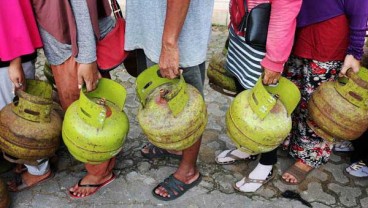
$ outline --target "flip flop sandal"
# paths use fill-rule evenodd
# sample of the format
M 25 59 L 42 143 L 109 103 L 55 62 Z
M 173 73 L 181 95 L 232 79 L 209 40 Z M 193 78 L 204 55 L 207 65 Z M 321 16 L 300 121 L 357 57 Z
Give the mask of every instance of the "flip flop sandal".
M 202 176 L 199 172 L 199 175 L 197 179 L 190 184 L 186 184 L 182 182 L 175 178 L 173 174 L 172 174 L 152 190 L 152 195 L 156 198 L 165 201 L 169 201 L 174 200 L 178 198 L 184 194 L 187 191 L 192 188 L 196 186 L 200 183 L 202 179 Z M 164 188 L 167 192 L 169 196 L 165 197 L 155 193 L 155 190 L 160 187 Z
M 222 159 L 226 158 L 230 158 L 232 160 L 226 161 L 219 161 L 219 157 L 217 156 L 215 159 L 216 163 L 221 165 L 225 165 L 232 164 L 238 161 L 247 160 L 252 160 L 250 161 L 256 160 L 258 155 L 250 155 L 250 156 L 246 158 L 242 158 L 237 156 L 231 153 L 237 149 L 232 149 L 230 150 L 229 150 L 227 154 L 223 157 L 221 157 Z
M 78 187 L 85 187 L 92 188 L 96 188 L 95 190 L 87 195 L 83 196 L 79 196 L 72 194 L 75 192 L 68 191 L 70 197 L 73 198 L 77 199 L 84 198 L 90 196 L 94 194 L 99 190 L 105 186 L 106 186 L 112 182 L 116 179 L 116 176 L 113 172 L 112 175 L 109 179 L 104 182 L 100 184 L 81 184 L 82 179 L 81 178 L 78 182 Z
M 270 173 L 268 175 L 265 180 L 257 179 L 252 179 L 247 176 L 242 179 L 243 182 L 239 188 L 236 184 L 237 183 L 233 183 L 233 188 L 238 191 L 244 193 L 252 193 L 258 190 L 258 189 L 254 191 L 246 192 L 241 190 L 240 187 L 247 183 L 257 183 L 262 185 L 259 188 L 263 185 L 267 183 L 273 179 L 276 175 L 276 171 L 273 170 L 275 169 L 271 169 Z
M 47 177 L 36 183 L 31 185 L 27 185 L 25 181 L 23 179 L 21 175 L 22 174 L 15 174 L 13 181 L 16 185 L 17 186 L 16 190 L 10 189 L 8 190 L 11 192 L 18 192 L 26 190 L 36 186 L 47 181 L 51 179 L 55 176 L 55 174 L 52 170 L 50 174 L 48 177 Z
M 308 171 L 306 171 L 298 167 L 294 164 L 288 168 L 284 173 L 284 174 L 287 173 L 293 176 L 294 176 L 297 181 L 296 183 L 289 182 L 282 178 L 282 182 L 288 185 L 298 185 L 305 180 L 305 179 L 308 175 L 314 168 Z
M 146 158 L 151 160 L 153 159 L 164 158 L 169 157 L 177 159 L 182 159 L 182 155 L 179 155 L 171 153 L 166 150 L 153 145 L 154 144 L 148 143 L 141 149 L 148 148 L 148 153 L 143 152 L 142 150 L 140 151 L 142 156 Z

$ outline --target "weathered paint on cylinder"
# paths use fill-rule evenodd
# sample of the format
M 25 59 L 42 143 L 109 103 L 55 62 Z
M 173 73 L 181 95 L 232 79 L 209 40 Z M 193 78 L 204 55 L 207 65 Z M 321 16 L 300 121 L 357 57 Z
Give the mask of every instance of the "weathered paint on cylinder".
M 226 120 L 227 132 L 229 136 L 234 142 L 240 150 L 253 155 L 270 151 L 278 147 L 289 133 L 292 127 L 291 113 L 295 108 L 300 99 L 300 93 L 297 87 L 290 81 L 283 77 L 281 77 L 277 86 L 263 86 L 261 78 L 257 81 L 255 87 L 250 90 L 245 90 L 237 95 L 231 104 L 226 114 Z
M 187 92 L 189 95 L 189 100 L 183 111 L 178 115 L 176 117 L 172 115 L 171 111 L 166 102 L 156 102 L 160 99 L 159 90 L 169 86 L 165 85 L 154 90 L 150 95 L 145 106 L 140 108 L 138 112 L 138 120 L 143 131 L 152 143 L 164 149 L 179 150 L 186 149 L 195 143 L 200 137 L 204 131 L 207 121 L 206 107 L 202 97 L 196 89 L 188 84 L 187 88 Z
M 26 163 L 30 164 L 35 163 L 35 160 L 46 158 L 53 155 L 59 146 L 60 140 L 60 133 L 62 121 L 60 117 L 53 108 L 53 102 L 51 98 L 52 90 L 50 85 L 46 82 L 33 80 L 27 80 L 27 92 L 17 92 L 20 100 L 9 104 L 0 111 L 0 144 L 3 151 L 7 154 L 18 159 L 18 163 Z
M 278 100 L 276 104 L 268 115 L 263 119 L 259 118 L 255 112 L 250 108 L 248 100 L 252 93 L 251 91 L 247 90 L 237 95 L 237 96 L 233 101 L 226 114 L 226 122 L 228 135 L 241 150 L 250 154 L 257 154 L 271 151 L 277 147 L 287 136 L 291 129 L 291 119 L 282 103 Z
M 0 179 L 0 208 L 8 208 L 10 205 L 10 198 L 8 193 L 7 188 L 4 182 Z
M 129 122 L 127 116 L 123 111 L 123 107 L 125 102 L 126 92 L 125 88 L 118 83 L 107 79 L 100 79 L 98 86 L 95 91 L 87 93 L 82 90 L 79 100 L 75 101 L 67 110 L 65 116 L 62 130 L 63 140 L 69 151 L 77 160 L 85 163 L 98 164 L 108 160 L 118 154 L 121 150 L 129 129 Z
M 353 140 L 358 138 L 368 129 L 368 77 L 366 73 L 368 73 L 365 68 L 361 68 L 361 75 L 365 79 L 352 78 L 347 81 L 351 83 L 342 84 L 337 81 L 331 81 L 321 84 L 312 95 L 308 104 L 309 118 L 308 125 L 314 130 L 316 134 L 325 139 L 332 142 L 334 139 L 347 140 Z M 354 77 L 353 73 L 349 75 Z M 352 73 L 351 70 L 347 73 Z M 353 84 L 357 82 L 360 84 Z
M 207 122 L 207 116 L 206 107 L 203 98 L 196 88 L 183 82 L 177 84 L 173 84 L 174 81 L 163 78 L 155 77 L 151 77 L 150 72 L 153 76 L 158 69 L 156 65 L 143 72 L 137 79 L 138 87 L 147 85 L 145 83 L 154 83 L 159 80 L 162 84 L 149 91 L 147 97 L 142 96 L 144 100 L 138 112 L 137 119 L 143 131 L 147 136 L 149 141 L 160 148 L 171 150 L 183 150 L 193 145 L 200 137 L 203 133 Z M 180 92 L 176 92 L 173 99 L 167 99 L 163 98 L 161 92 L 166 92 L 169 94 L 177 89 L 178 85 L 182 85 L 180 88 Z M 176 100 L 175 99 L 178 94 L 189 98 L 186 102 L 183 96 Z M 138 92 L 145 89 L 137 89 Z
M 207 70 L 207 75 L 209 79 L 209 83 L 212 88 L 214 88 L 218 87 L 229 91 L 232 93 L 237 94 L 238 92 L 237 93 L 236 81 L 234 77 L 230 75 L 230 73 L 226 71 L 225 67 L 226 61 L 226 53 L 222 52 L 213 55 L 211 59 L 210 58 L 209 66 Z

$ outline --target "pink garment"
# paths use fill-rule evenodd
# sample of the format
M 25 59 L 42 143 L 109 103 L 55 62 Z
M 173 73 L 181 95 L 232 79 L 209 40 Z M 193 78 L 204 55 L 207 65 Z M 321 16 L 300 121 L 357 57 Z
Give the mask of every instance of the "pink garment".
M 284 64 L 287 60 L 290 54 L 292 48 L 294 37 L 296 25 L 296 18 L 299 12 L 303 0 L 273 0 L 269 1 L 261 0 L 248 0 L 248 8 L 250 9 L 258 4 L 267 2 L 271 2 L 271 14 L 268 32 L 266 47 L 266 53 L 265 58 L 261 61 L 261 65 L 266 68 L 272 71 L 279 72 L 283 72 Z M 230 5 L 230 11 L 231 23 L 238 35 L 243 35 L 237 29 L 241 21 L 241 19 L 244 15 L 244 0 L 231 0 Z
M 24 55 L 33 53 L 36 49 L 42 47 L 42 43 L 37 26 L 34 16 L 31 4 L 29 0 L 1 0 L 0 3 L 0 61 L 9 61 L 21 56 Z

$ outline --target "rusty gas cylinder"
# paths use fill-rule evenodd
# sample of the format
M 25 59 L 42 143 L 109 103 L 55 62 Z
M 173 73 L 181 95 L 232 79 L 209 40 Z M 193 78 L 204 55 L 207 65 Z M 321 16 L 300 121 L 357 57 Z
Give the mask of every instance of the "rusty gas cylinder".
M 236 78 L 225 69 L 227 51 L 225 47 L 224 50 L 221 52 L 215 54 L 211 57 L 207 71 L 207 75 L 209 80 L 209 84 L 211 88 L 223 94 L 234 97 L 239 91 L 237 88 L 237 82 Z
M 348 78 L 341 78 L 338 80 L 325 82 L 320 85 L 312 95 L 308 103 L 308 107 L 309 115 L 308 124 L 314 131 L 317 135 L 331 142 L 335 140 L 353 140 L 358 138 L 368 129 L 368 70 L 362 66 L 357 74 L 350 70 L 348 70 L 347 75 Z
M 36 160 L 42 159 L 53 156 L 58 147 L 60 142 L 61 124 L 62 122 L 60 117 L 53 107 L 52 92 L 52 86 L 46 82 L 37 80 L 27 80 L 27 87 L 26 91 L 17 91 L 16 94 L 18 99 L 4 107 L 0 112 L 0 146 L 6 157 L 4 157 L 12 162 L 31 164 L 37 164 Z
M 137 79 L 137 93 L 141 102 L 141 106 L 138 112 L 138 121 L 143 131 L 147 136 L 149 141 L 160 148 L 171 150 L 183 150 L 193 145 L 200 137 L 204 131 L 207 121 L 207 117 L 206 106 L 203 98 L 196 88 L 188 84 L 186 84 L 182 75 L 177 79 L 170 80 L 159 76 L 159 67 L 156 65 L 147 69 L 140 74 Z

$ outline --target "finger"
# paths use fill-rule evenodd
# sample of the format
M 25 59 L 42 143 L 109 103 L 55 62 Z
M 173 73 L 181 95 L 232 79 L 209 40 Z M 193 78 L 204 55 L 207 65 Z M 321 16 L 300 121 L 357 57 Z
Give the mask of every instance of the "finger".
M 269 76 L 265 74 L 262 81 L 263 81 L 263 84 L 266 85 L 269 83 Z
M 174 71 L 175 70 L 168 70 L 169 74 L 168 73 L 168 78 L 171 79 L 175 78 L 177 76 Z
M 340 77 L 345 76 L 347 71 L 349 68 L 350 67 L 344 66 L 343 66 L 339 74 Z
M 166 78 L 166 71 L 162 68 L 160 68 L 160 73 L 161 77 Z
M 17 91 L 19 89 L 23 86 L 23 84 L 20 78 L 17 78 L 13 81 L 14 87 Z
M 92 86 L 92 90 L 95 90 L 96 89 L 98 84 L 98 80 L 94 82 L 93 82 Z
M 99 73 L 97 75 L 97 79 L 101 79 L 102 77 L 101 73 L 100 72 L 96 72 Z
M 273 79 L 272 84 L 277 84 L 278 80 L 277 78 L 275 79 Z
M 26 82 L 24 82 L 22 89 L 24 91 L 27 89 Z
M 20 89 L 24 91 L 26 88 L 26 82 L 25 81 L 21 76 L 18 80 L 20 86 L 19 90 Z
M 166 78 L 173 79 L 176 77 L 172 72 L 171 72 L 170 72 L 168 77 Z
M 93 86 L 93 82 L 88 81 L 84 82 L 86 83 L 86 87 L 87 91 L 88 92 L 92 91 L 94 89 Z
M 78 81 L 78 89 L 81 89 L 83 85 L 84 81 L 82 76 L 78 75 L 78 79 L 77 77 Z
M 176 77 L 180 76 L 181 73 L 180 72 L 179 68 L 175 68 L 177 67 L 173 68 L 173 72 L 175 76 Z
M 13 83 L 15 89 L 19 89 L 22 85 L 22 83 L 16 82 Z

